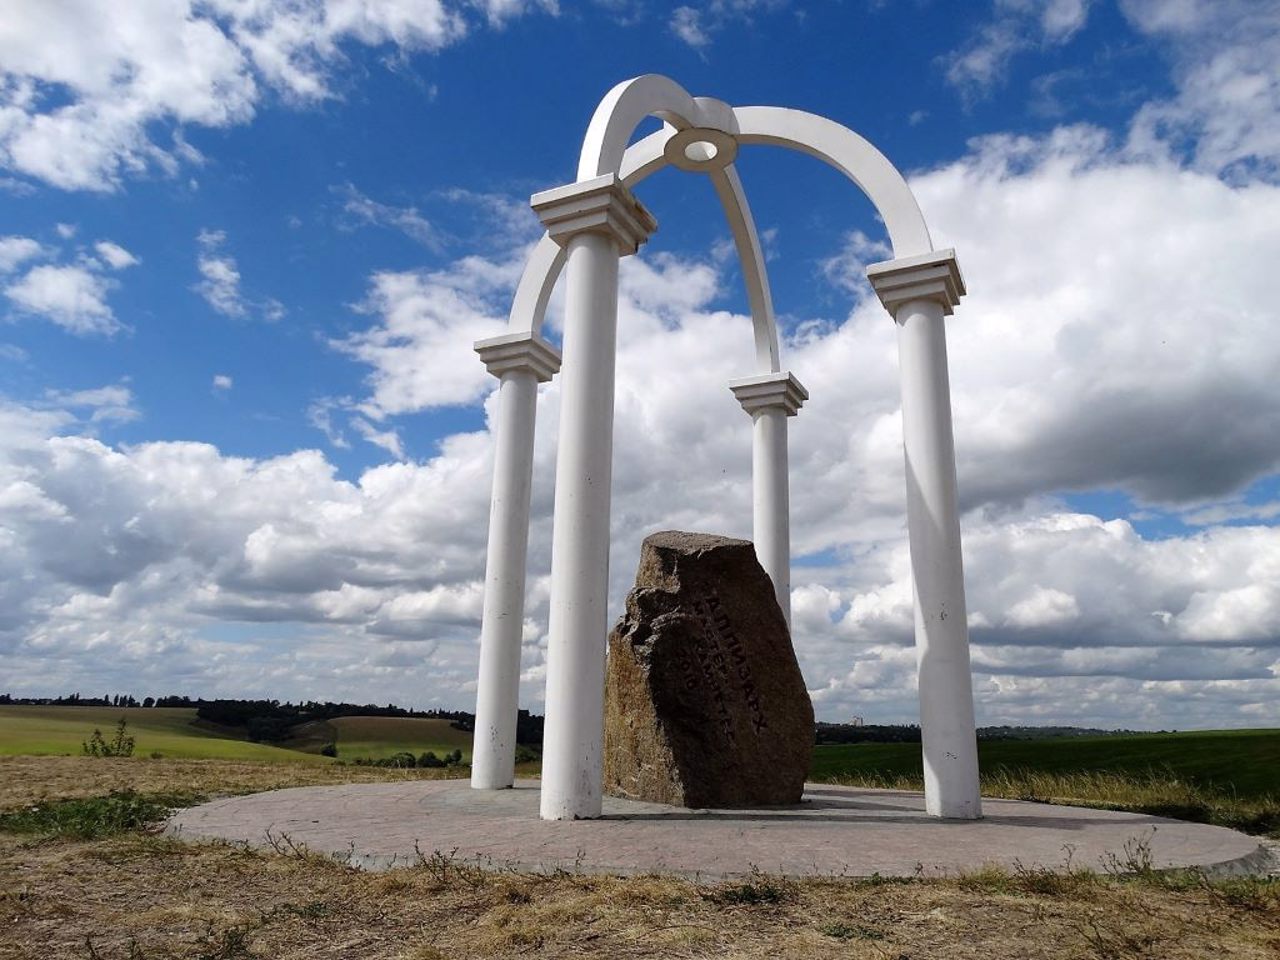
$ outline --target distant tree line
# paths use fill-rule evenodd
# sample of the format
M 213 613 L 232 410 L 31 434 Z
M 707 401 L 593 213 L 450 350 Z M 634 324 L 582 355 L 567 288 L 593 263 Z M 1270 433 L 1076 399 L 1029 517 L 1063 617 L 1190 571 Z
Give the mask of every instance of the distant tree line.
M 541 745 L 543 741 L 544 716 L 532 714 L 527 710 L 521 709 L 518 712 L 516 738 L 517 744 L 528 745 Z M 474 729 L 474 716 L 471 723 Z
M 76 692 L 67 696 L 48 698 L 32 698 L 14 697 L 6 693 L 0 695 L 0 705 L 46 705 L 100 707 L 150 707 L 158 705 L 152 697 L 140 702 L 130 694 L 106 694 L 101 697 L 85 697 Z
M 921 742 L 921 734 L 918 725 L 859 725 L 817 722 L 816 727 L 816 744 L 845 744 L 866 742 L 889 743 Z
M 979 740 L 1024 740 L 1081 737 L 1114 736 L 1126 736 L 1133 735 L 1138 732 L 1122 729 L 1107 730 L 1096 728 L 1087 728 L 1064 726 L 994 726 L 978 728 L 977 735 Z M 1157 731 L 1163 733 L 1167 731 Z
M 417 710 L 392 705 L 358 704 L 325 701 L 285 702 L 274 700 L 219 699 L 210 700 L 200 699 L 191 704 L 196 707 L 198 718 L 225 725 L 241 726 L 254 717 L 289 720 L 293 723 L 326 720 L 348 716 L 447 719 L 460 729 L 474 729 L 474 715 L 466 712 L 435 709 Z
M 922 740 L 919 725 L 860 725 L 817 722 L 816 727 L 816 744 L 847 744 L 867 742 L 890 743 L 917 743 Z M 1060 726 L 1007 726 L 978 727 L 977 740 L 1026 740 L 1076 737 L 1133 735 L 1134 731 Z
M 384 758 L 357 758 L 353 761 L 356 766 L 367 766 L 405 768 L 441 768 L 461 765 L 463 756 L 461 749 L 456 749 L 439 758 L 433 751 L 426 751 L 416 758 L 411 752 L 403 751 Z

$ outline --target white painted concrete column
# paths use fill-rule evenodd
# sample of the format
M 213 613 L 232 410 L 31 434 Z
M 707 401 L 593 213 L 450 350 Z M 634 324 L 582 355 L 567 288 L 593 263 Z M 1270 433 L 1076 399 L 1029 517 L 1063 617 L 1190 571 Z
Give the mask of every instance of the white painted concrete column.
M 915 596 L 915 625 L 927 813 L 937 817 L 975 819 L 981 816 L 975 727 L 944 320 L 966 290 L 952 249 L 873 265 L 867 270 L 871 283 L 898 326 L 910 552 Z
M 807 391 L 791 373 L 783 372 L 731 381 L 730 388 L 746 412 L 753 417 L 753 539 L 757 558 L 772 580 L 779 605 L 789 627 L 791 622 L 790 597 L 789 462 L 787 417 L 795 416 L 808 396 Z
M 500 378 L 495 428 L 495 454 L 482 622 L 471 784 L 475 789 L 504 789 L 513 785 L 532 472 L 538 383 L 549 381 L 560 367 L 560 355 L 553 347 L 532 333 L 512 333 L 477 342 L 475 348 L 490 373 Z
M 657 224 L 614 174 L 536 194 L 530 202 L 553 238 L 566 247 L 566 310 L 563 343 L 564 355 L 554 517 L 545 718 L 540 813 L 547 820 L 600 817 L 602 804 L 603 710 L 609 568 L 612 444 L 616 339 L 618 259 L 635 251 Z

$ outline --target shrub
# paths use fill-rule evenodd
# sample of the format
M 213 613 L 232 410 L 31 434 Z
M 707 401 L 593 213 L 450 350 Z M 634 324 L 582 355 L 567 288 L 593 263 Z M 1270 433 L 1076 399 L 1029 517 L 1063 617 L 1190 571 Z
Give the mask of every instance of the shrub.
M 426 751 L 418 759 L 418 766 L 425 768 L 438 768 L 446 766 L 446 762 L 442 760 L 432 751 Z
M 320 755 L 328 757 L 337 757 L 338 753 L 337 747 L 335 743 L 330 743 L 323 746 L 320 751 Z
M 245 724 L 249 739 L 254 742 L 276 742 L 288 739 L 293 722 L 290 718 L 268 717 L 251 717 Z
M 99 729 L 95 728 L 88 741 L 82 742 L 82 750 L 84 755 L 96 757 L 132 757 L 135 746 L 135 739 L 127 734 L 127 722 L 122 716 L 118 723 L 112 740 L 108 742 L 104 739 Z
M 523 744 L 516 746 L 515 755 L 515 763 L 528 763 L 540 761 L 540 754 L 537 749 Z

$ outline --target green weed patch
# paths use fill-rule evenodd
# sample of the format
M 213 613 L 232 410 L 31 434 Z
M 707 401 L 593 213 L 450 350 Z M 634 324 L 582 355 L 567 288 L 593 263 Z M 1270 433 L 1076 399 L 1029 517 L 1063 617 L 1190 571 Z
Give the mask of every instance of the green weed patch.
M 63 800 L 39 803 L 14 811 L 0 813 L 0 831 L 54 838 L 99 839 L 141 829 L 165 819 L 172 809 L 201 801 L 203 797 L 181 794 L 139 794 L 132 791 L 120 791 L 99 797 Z

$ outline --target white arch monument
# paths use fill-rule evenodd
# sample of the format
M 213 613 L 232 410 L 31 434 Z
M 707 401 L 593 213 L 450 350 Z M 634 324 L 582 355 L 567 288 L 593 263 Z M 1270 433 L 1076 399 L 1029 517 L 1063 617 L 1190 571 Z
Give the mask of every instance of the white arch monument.
M 548 230 L 530 256 L 513 301 L 508 333 L 475 344 L 482 361 L 500 381 L 471 786 L 499 790 L 513 784 L 537 384 L 563 372 L 554 515 L 544 741 L 540 809 L 542 819 L 598 818 L 602 805 L 603 698 L 607 616 L 618 259 L 635 252 L 656 228 L 656 220 L 632 195 L 631 187 L 667 165 L 709 176 L 723 205 L 741 262 L 754 326 L 757 373 L 729 384 L 753 422 L 753 540 L 789 624 L 790 620 L 790 558 L 787 423 L 809 396 L 797 379 L 781 369 L 777 332 L 760 242 L 733 162 L 741 145 L 765 144 L 791 148 L 820 159 L 848 176 L 873 202 L 889 233 L 895 259 L 868 268 L 869 281 L 898 326 L 908 516 L 927 810 L 933 816 L 972 819 L 981 815 L 944 322 L 966 290 L 953 250 L 934 251 L 926 224 L 903 177 L 871 143 L 833 121 L 801 111 L 771 107 L 733 107 L 711 98 L 693 97 L 665 76 L 647 75 L 619 84 L 599 103 L 584 139 L 576 182 L 534 195 L 530 203 Z M 548 301 L 561 271 L 567 273 L 563 355 L 539 335 Z M 630 144 L 637 125 L 651 115 L 664 120 L 663 130 Z

